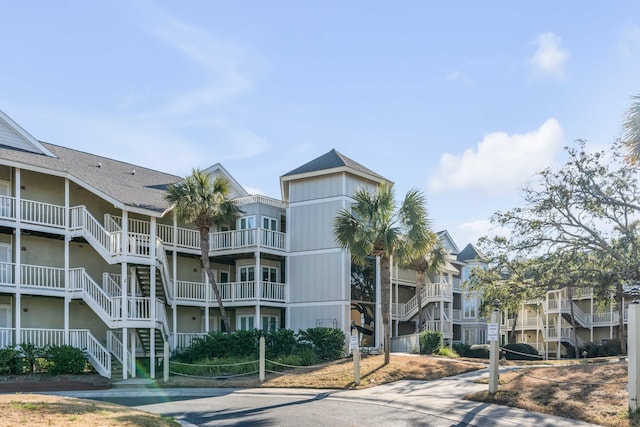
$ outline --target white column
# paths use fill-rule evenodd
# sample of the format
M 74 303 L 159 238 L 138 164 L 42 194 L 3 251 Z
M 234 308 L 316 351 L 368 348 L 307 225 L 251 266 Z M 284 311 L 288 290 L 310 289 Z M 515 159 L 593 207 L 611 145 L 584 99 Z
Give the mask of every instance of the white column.
M 131 364 L 131 377 L 134 378 L 136 377 L 136 329 L 134 328 L 130 328 L 129 331 L 130 335 L 131 359 L 132 357 Z
M 15 217 L 16 221 L 15 240 L 15 265 L 14 278 L 16 286 L 16 302 L 15 307 L 16 313 L 15 318 L 16 344 L 21 344 L 21 334 L 22 324 L 21 320 L 22 314 L 21 287 L 21 171 L 19 168 L 15 168 Z
M 262 329 L 261 320 L 260 301 L 261 297 L 262 283 L 262 278 L 260 254 L 259 250 L 257 250 L 254 255 L 255 259 L 255 266 L 256 270 L 254 278 L 255 280 L 256 304 L 255 312 L 256 320 L 256 328 Z
M 381 306 L 381 287 L 380 264 L 380 258 L 378 255 L 375 259 L 375 273 L 376 281 L 375 285 L 376 303 L 376 312 L 374 325 L 375 329 L 375 341 L 374 346 L 380 348 L 384 340 L 383 338 L 384 330 L 382 319 Z
M 70 261 L 69 244 L 71 239 L 69 231 L 70 224 L 69 211 L 70 200 L 69 193 L 69 180 L 66 178 L 64 182 L 65 206 L 64 210 L 65 214 L 65 227 L 64 250 L 64 275 L 65 289 L 66 291 L 64 301 L 64 342 L 67 346 L 69 342 L 70 306 L 71 301 L 70 292 L 70 276 L 69 271 Z
M 171 303 L 172 307 L 172 319 L 173 343 L 173 348 L 175 349 L 177 345 L 177 340 L 176 336 L 177 330 L 177 306 L 176 302 L 177 290 L 177 255 L 178 237 L 178 233 L 177 218 L 174 210 L 173 215 L 173 242 L 172 265 L 173 291 L 174 299 Z
M 151 264 L 150 267 L 150 317 L 153 325 L 155 325 L 158 320 L 156 301 L 157 297 L 157 292 L 156 288 L 157 284 L 156 275 L 157 256 L 156 249 L 156 217 L 150 217 L 150 240 L 149 244 Z M 150 354 L 149 358 L 150 366 L 150 375 L 152 379 L 155 379 L 155 360 L 156 356 L 155 347 L 155 337 L 156 331 L 155 327 L 151 327 L 149 331 L 150 337 Z M 165 294 L 165 300 L 167 297 Z
M 499 333 L 500 327 L 499 314 L 500 314 L 498 305 L 494 304 L 493 310 L 491 314 L 491 323 L 497 326 L 497 335 L 496 339 L 490 340 L 490 355 L 489 378 L 489 394 L 494 395 L 498 390 L 499 377 L 498 376 L 499 347 Z
M 640 371 L 640 328 L 638 328 L 639 304 L 636 300 L 629 305 L 628 316 L 628 383 L 627 387 L 628 393 L 628 404 L 630 412 L 635 412 L 638 408 L 638 391 L 640 387 L 638 375 Z
M 128 375 L 129 364 L 130 362 L 128 356 L 128 344 L 129 332 L 127 327 L 122 327 L 122 367 L 123 371 L 122 375 L 123 379 L 127 379 Z

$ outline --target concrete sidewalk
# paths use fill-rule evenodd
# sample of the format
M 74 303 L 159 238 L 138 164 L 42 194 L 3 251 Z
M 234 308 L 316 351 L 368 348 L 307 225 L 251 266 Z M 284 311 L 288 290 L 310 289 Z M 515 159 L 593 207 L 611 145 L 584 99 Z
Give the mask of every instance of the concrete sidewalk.
M 183 388 L 161 389 L 138 388 L 67 392 L 53 392 L 47 393 L 88 399 L 116 397 L 150 397 L 174 399 L 233 396 L 254 399 L 261 395 L 301 397 L 317 396 L 322 395 L 324 399 L 332 399 L 393 407 L 431 415 L 451 422 L 451 426 L 539 427 L 543 426 L 556 427 L 595 426 L 595 425 L 574 420 L 493 404 L 465 400 L 464 396 L 474 392 L 485 390 L 489 387 L 485 384 L 477 384 L 477 380 L 488 376 L 488 369 L 484 369 L 435 381 L 400 381 L 367 389 L 357 390 L 280 389 L 268 388 L 238 389 L 214 388 Z M 510 368 L 500 368 L 504 372 Z

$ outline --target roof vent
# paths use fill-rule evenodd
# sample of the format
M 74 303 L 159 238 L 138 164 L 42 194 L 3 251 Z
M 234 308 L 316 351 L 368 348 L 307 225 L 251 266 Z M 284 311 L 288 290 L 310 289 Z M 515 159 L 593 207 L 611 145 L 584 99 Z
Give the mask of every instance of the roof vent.
M 132 170 L 131 174 L 134 175 L 136 174 L 135 168 L 134 170 Z
M 102 168 L 102 164 L 100 161 L 97 166 L 98 168 Z

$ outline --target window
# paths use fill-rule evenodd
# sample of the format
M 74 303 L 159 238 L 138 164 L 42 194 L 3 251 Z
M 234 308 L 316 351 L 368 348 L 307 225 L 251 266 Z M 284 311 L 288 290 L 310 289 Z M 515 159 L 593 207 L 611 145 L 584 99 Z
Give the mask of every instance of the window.
M 278 271 L 276 268 L 272 267 L 262 267 L 262 281 L 264 282 L 268 282 L 277 283 L 278 281 Z
M 252 265 L 251 267 L 239 267 L 239 272 L 238 276 L 240 277 L 240 281 L 243 282 L 250 282 L 255 280 L 255 269 Z
M 255 328 L 255 317 L 252 315 L 238 315 L 237 320 L 238 330 L 249 331 L 254 330 Z
M 465 295 L 463 298 L 463 318 L 476 318 L 477 316 L 478 303 L 478 299 L 476 295 Z
M 276 219 L 268 217 L 262 217 L 262 226 L 263 230 L 261 231 L 263 239 L 262 240 L 262 244 L 272 247 L 277 245 L 278 241 L 278 237 L 273 233 L 277 231 L 277 223 Z
M 252 245 L 255 244 L 254 230 L 255 228 L 255 216 L 248 216 L 248 217 L 239 218 L 238 227 L 240 231 L 237 235 L 237 245 L 240 246 Z
M 262 316 L 262 329 L 264 332 L 273 331 L 277 330 L 279 325 L 278 317 L 277 316 L 269 315 L 266 315 Z

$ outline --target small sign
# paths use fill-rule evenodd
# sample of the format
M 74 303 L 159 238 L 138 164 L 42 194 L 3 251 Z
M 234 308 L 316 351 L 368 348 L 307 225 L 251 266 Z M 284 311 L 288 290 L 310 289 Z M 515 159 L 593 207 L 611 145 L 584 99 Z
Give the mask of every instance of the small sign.
M 350 349 L 352 350 L 358 348 L 359 348 L 358 337 L 359 336 L 351 336 L 350 339 Z
M 489 342 L 494 341 L 498 341 L 499 339 L 499 324 L 497 323 L 488 323 L 488 327 L 487 338 Z

